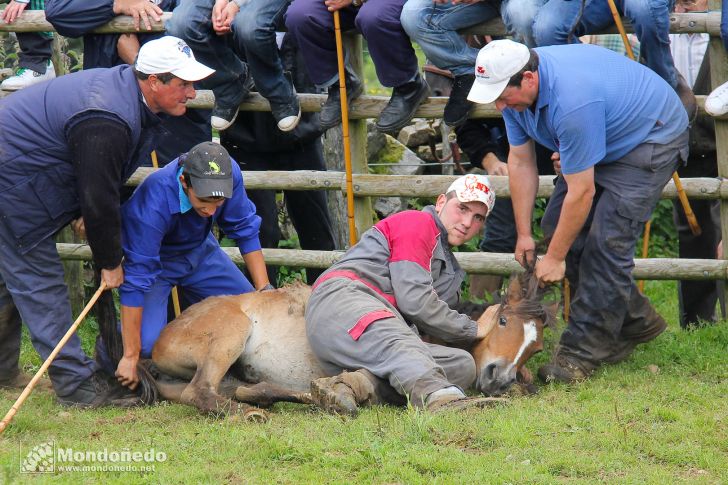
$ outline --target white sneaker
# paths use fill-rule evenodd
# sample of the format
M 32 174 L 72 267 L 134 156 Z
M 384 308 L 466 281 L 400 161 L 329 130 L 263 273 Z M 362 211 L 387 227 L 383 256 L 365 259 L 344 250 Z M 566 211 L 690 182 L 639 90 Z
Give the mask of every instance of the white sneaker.
M 720 116 L 728 113 L 728 81 L 715 89 L 709 94 L 705 101 L 705 109 L 707 113 L 713 116 Z
M 42 74 L 27 68 L 19 68 L 14 75 L 4 80 L 0 85 L 0 90 L 10 91 L 14 91 L 28 87 L 35 84 L 55 78 L 55 72 L 53 64 L 49 59 L 47 65 L 46 72 Z

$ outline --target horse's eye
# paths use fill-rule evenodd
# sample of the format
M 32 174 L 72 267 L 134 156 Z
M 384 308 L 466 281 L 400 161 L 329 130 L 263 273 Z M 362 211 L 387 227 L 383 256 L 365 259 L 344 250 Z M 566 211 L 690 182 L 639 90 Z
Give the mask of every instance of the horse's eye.
M 504 316 L 500 316 L 499 321 L 499 325 L 502 326 L 506 326 L 507 322 L 507 318 Z

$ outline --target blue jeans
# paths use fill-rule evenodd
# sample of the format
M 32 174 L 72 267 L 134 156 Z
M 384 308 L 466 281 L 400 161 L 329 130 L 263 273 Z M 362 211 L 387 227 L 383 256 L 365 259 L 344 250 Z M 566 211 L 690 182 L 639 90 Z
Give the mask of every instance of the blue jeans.
M 293 88 L 283 75 L 283 67 L 276 42 L 276 30 L 282 30 L 284 15 L 292 0 L 250 0 L 243 5 L 233 21 L 232 28 L 234 41 L 237 48 L 244 53 L 258 92 L 272 103 L 280 105 L 290 103 L 294 94 Z
M 247 78 L 247 65 L 240 60 L 233 47 L 230 36 L 219 36 L 214 33 L 211 18 L 214 0 L 184 0 L 173 10 L 173 16 L 165 25 L 168 34 L 185 40 L 194 52 L 196 59 L 215 70 L 214 74 L 199 82 L 200 87 L 212 90 L 215 96 L 216 105 L 222 108 L 230 108 L 238 106 L 242 101 L 245 90 L 245 82 Z
M 484 22 L 498 16 L 499 12 L 498 2 L 479 2 L 471 4 L 434 4 L 432 0 L 408 0 L 403 9 L 400 19 L 403 27 L 412 40 L 419 44 L 430 62 L 440 68 L 449 70 L 456 76 L 472 74 L 479 49 L 468 46 L 458 30 Z M 531 22 L 542 0 L 504 0 L 500 5 L 500 12 L 509 31 L 519 34 L 525 43 L 531 42 Z
M 606 0 L 587 0 L 583 13 L 579 19 L 581 0 L 549 0 L 538 12 L 533 24 L 533 32 L 536 43 L 540 46 L 580 42 L 577 37 L 598 32 L 615 23 Z M 642 56 L 649 67 L 669 83 L 674 89 L 677 85 L 677 74 L 669 47 L 669 13 L 673 5 L 673 0 L 614 0 L 620 12 L 632 22 L 640 42 Z

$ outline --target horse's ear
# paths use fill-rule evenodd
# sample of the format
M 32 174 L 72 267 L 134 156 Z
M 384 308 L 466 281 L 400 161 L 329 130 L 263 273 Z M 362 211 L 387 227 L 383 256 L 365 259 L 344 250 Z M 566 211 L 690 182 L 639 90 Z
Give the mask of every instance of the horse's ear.
M 556 316 L 558 313 L 560 305 L 560 301 L 554 301 L 545 305 L 546 310 L 547 314 L 546 318 L 544 322 L 544 325 L 553 329 L 555 328 L 556 320 Z
M 509 278 L 509 283 L 507 291 L 507 300 L 509 304 L 514 304 L 523 299 L 524 295 L 523 288 L 522 275 L 514 273 L 513 272 Z

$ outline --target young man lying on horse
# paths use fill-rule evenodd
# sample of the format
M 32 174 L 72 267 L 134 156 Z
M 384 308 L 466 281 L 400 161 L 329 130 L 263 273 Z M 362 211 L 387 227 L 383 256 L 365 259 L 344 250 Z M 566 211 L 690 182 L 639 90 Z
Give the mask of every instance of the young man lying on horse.
M 471 354 L 459 348 L 427 343 L 420 338 L 420 332 L 461 348 L 485 337 L 486 327 L 450 308 L 458 301 L 464 274 L 449 247 L 461 245 L 480 233 L 487 216 L 494 206 L 495 194 L 486 176 L 470 174 L 458 178 L 436 202 L 420 211 L 405 211 L 386 218 L 364 233 L 360 241 L 335 264 L 317 279 L 305 315 L 309 342 L 325 371 L 334 377 L 316 379 L 312 384 L 312 399 L 319 405 L 332 411 L 354 414 L 359 404 L 409 401 L 415 406 L 436 409 L 446 405 L 460 407 L 483 404 L 483 399 L 467 398 L 462 391 L 474 383 L 476 376 L 475 362 Z

